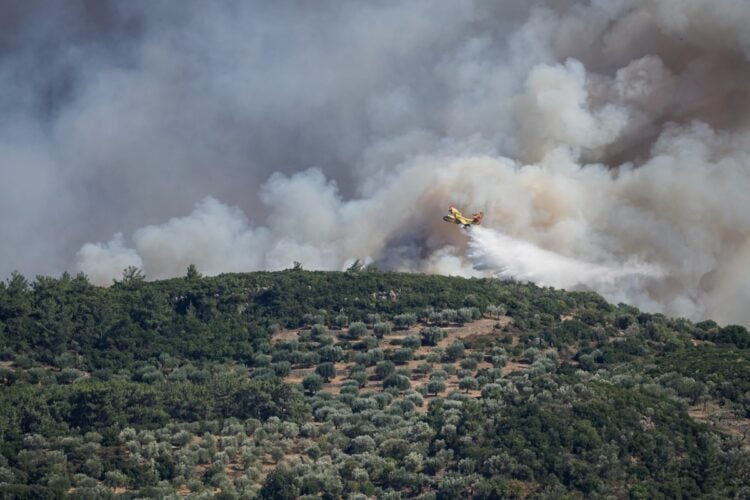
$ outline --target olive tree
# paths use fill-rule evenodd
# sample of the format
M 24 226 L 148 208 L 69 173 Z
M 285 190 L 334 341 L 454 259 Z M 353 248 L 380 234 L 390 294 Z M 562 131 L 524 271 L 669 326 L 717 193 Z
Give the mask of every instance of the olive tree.
M 459 389 L 464 390 L 466 393 L 470 390 L 474 390 L 478 388 L 478 383 L 476 379 L 472 377 L 465 377 L 459 380 Z
M 423 328 L 420 332 L 422 345 L 429 346 L 434 346 L 438 344 L 438 342 L 444 338 L 444 331 L 440 328 L 433 326 Z
M 316 374 L 310 374 L 305 376 L 302 382 L 303 387 L 306 392 L 310 394 L 314 394 L 318 392 L 322 388 L 323 384 L 323 379 L 320 375 Z
M 315 370 L 315 373 L 322 377 L 326 383 L 336 376 L 336 369 L 334 364 L 330 362 L 323 362 L 318 365 Z
M 373 331 L 376 338 L 380 340 L 387 334 L 391 332 L 390 324 L 383 322 L 377 322 L 373 327 Z
M 367 329 L 365 323 L 361 322 L 354 322 L 349 325 L 348 332 L 348 337 L 352 339 L 358 339 L 362 337 L 366 333 Z
M 380 380 L 384 379 L 390 375 L 395 372 L 395 366 L 393 362 L 386 360 L 378 363 L 375 368 L 375 376 Z

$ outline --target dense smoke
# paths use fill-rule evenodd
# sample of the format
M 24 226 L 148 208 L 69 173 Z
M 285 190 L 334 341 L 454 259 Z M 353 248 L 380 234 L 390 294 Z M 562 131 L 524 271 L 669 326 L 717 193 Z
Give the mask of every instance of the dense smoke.
M 357 258 L 381 268 L 476 276 L 499 275 L 553 286 L 596 289 L 607 297 L 673 315 L 750 324 L 750 283 L 742 274 L 750 265 L 750 86 L 750 5 L 738 0 L 445 1 L 312 3 L 308 2 L 61 2 L 5 1 L 0 18 L 0 174 L 0 274 L 84 271 L 94 283 L 108 284 L 130 265 L 141 267 L 150 279 L 181 275 L 192 262 L 204 273 L 288 268 L 297 260 L 307 269 L 343 269 Z M 469 211 L 485 211 L 483 228 L 466 231 L 440 220 L 450 203 Z

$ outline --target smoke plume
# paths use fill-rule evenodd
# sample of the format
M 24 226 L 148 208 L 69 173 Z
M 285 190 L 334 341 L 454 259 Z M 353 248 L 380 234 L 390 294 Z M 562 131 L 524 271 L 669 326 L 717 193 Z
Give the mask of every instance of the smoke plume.
M 81 271 L 104 286 L 131 264 L 143 269 L 149 280 L 181 275 L 192 262 L 204 273 L 288 268 L 297 260 L 307 269 L 343 269 L 356 259 L 388 269 L 474 276 L 497 275 L 556 286 L 597 290 L 610 299 L 673 315 L 750 324 L 750 283 L 742 274 L 750 265 L 750 87 L 750 5 L 738 0 L 614 0 L 346 2 L 323 5 L 291 1 L 91 1 L 11 0 L 0 6 L 0 236 L 0 275 Z M 482 228 L 465 231 L 440 220 L 449 204 L 486 214 Z

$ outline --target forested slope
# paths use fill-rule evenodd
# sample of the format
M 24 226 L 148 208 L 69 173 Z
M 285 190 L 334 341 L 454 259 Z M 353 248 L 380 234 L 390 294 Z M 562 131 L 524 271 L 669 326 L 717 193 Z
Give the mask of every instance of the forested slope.
M 18 274 L 0 285 L 0 493 L 13 498 L 215 496 L 230 498 L 357 497 L 407 498 L 602 497 L 740 496 L 749 494 L 750 336 L 744 327 L 697 323 L 644 313 L 626 305 L 609 305 L 596 294 L 562 291 L 505 281 L 391 273 L 355 268 L 343 273 L 295 270 L 201 277 L 192 267 L 184 278 L 149 283 L 133 268 L 110 288 L 93 287 L 83 276 L 40 277 L 31 283 Z

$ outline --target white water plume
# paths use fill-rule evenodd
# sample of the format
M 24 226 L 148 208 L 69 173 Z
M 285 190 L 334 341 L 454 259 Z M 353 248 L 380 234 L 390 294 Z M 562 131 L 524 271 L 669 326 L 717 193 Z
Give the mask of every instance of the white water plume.
M 470 242 L 468 254 L 473 261 L 476 268 L 488 271 L 497 277 L 559 288 L 592 290 L 600 293 L 611 301 L 637 303 L 642 307 L 652 308 L 654 304 L 650 301 L 644 301 L 643 289 L 648 282 L 665 276 L 663 270 L 656 266 L 636 261 L 606 264 L 587 262 L 544 249 L 529 242 L 514 238 L 495 230 L 481 227 L 471 227 L 469 231 Z

